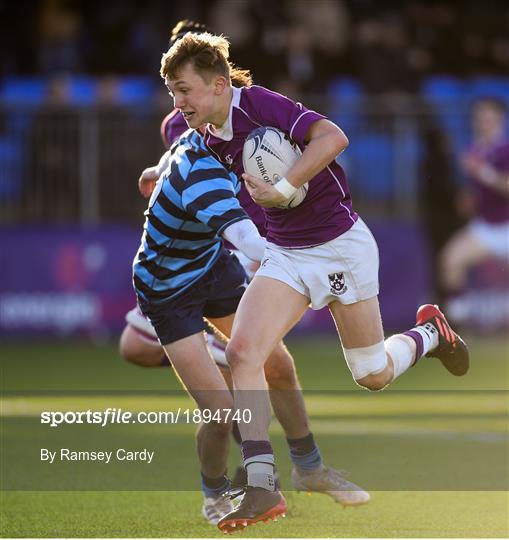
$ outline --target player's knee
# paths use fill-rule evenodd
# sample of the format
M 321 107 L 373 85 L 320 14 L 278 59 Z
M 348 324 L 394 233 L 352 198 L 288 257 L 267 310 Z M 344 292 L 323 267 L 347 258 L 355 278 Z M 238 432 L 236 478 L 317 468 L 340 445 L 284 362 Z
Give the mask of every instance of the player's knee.
M 375 374 L 371 374 L 367 376 L 360 379 L 356 379 L 356 383 L 360 386 L 368 390 L 373 391 L 378 391 L 382 390 L 391 382 L 389 376 L 384 372 Z
M 354 379 L 356 383 L 365 388 L 372 391 L 378 391 L 383 389 L 390 381 L 390 374 L 387 368 L 387 355 L 385 349 L 384 340 L 371 346 L 348 349 L 344 348 L 345 359 Z
M 119 354 L 122 358 L 130 362 L 134 363 L 138 363 L 138 356 L 130 344 L 129 340 L 125 338 L 125 334 L 123 334 L 120 339 L 118 348 Z
M 157 367 L 163 365 L 164 361 L 164 357 L 162 352 L 154 355 L 153 353 L 149 354 L 141 354 L 128 349 L 123 351 L 120 351 L 120 355 L 129 362 L 141 367 Z
M 267 382 L 270 389 L 280 390 L 291 389 L 296 386 L 296 377 L 294 371 L 289 369 L 285 366 L 270 365 L 270 366 L 265 368 L 265 375 Z
M 226 348 L 225 353 L 226 359 L 231 370 L 234 372 L 239 369 L 245 370 L 248 369 L 258 370 L 260 368 L 258 359 L 255 351 L 245 342 L 239 339 L 231 339 Z
M 230 437 L 232 430 L 232 424 L 230 419 L 226 420 L 224 418 L 224 410 L 219 410 L 217 415 L 211 412 L 211 420 L 207 422 L 202 422 L 201 427 L 200 425 L 201 436 L 207 435 L 205 436 L 215 439 L 225 439 Z M 208 411 L 202 410 L 203 418 L 207 418 Z M 220 413 L 223 413 L 223 417 L 220 421 Z
M 278 346 L 270 356 L 265 365 L 265 375 L 269 388 L 274 389 L 294 389 L 297 385 L 297 377 L 293 359 L 286 349 L 282 346 Z
M 232 431 L 232 425 L 230 421 L 220 421 L 212 420 L 209 424 L 209 429 L 212 434 L 216 437 L 227 438 L 229 437 Z
M 162 365 L 164 357 L 164 353 L 162 348 L 149 345 L 141 346 L 129 338 L 125 338 L 122 334 L 119 344 L 119 352 L 120 356 L 129 362 L 142 367 L 154 367 Z

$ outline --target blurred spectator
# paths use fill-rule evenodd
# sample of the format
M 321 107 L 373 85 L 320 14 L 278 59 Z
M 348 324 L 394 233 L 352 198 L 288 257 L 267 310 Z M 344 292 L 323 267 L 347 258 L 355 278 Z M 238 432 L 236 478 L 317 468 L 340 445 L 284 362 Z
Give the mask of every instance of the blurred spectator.
M 63 0 L 45 0 L 42 5 L 39 17 L 39 34 L 40 42 L 37 46 L 40 71 L 47 74 L 74 72 L 80 68 L 79 36 L 81 25 L 81 16 L 77 9 L 77 3 Z
M 96 168 L 97 178 L 97 189 L 99 205 L 98 211 L 100 220 L 127 221 L 134 217 L 141 220 L 146 203 L 139 195 L 136 183 L 138 172 L 144 168 L 147 162 L 157 162 L 162 152 L 158 129 L 161 116 L 140 104 L 133 106 L 121 102 L 120 95 L 121 79 L 112 75 L 100 79 L 98 91 L 98 108 L 96 113 L 94 126 L 97 148 Z M 168 107 L 171 102 L 166 91 Z M 120 195 L 119 186 L 123 187 Z M 160 86 L 165 88 L 161 81 Z
M 305 25 L 313 45 L 321 53 L 327 55 L 339 53 L 347 45 L 350 35 L 350 18 L 348 9 L 343 1 L 339 0 L 332 2 L 329 0 L 313 0 L 313 9 L 310 9 L 310 5 L 309 0 L 295 0 L 288 4 L 288 10 L 293 19 L 297 21 L 302 25 Z
M 303 58 L 312 63 L 312 77 L 308 80 L 304 89 L 314 92 L 323 92 L 332 77 L 339 73 L 348 73 L 352 69 L 351 60 L 347 52 L 351 37 L 351 18 L 345 2 L 338 0 L 334 2 L 327 0 L 315 0 L 311 10 L 307 0 L 296 0 L 288 6 L 289 16 L 294 22 L 292 26 L 300 28 L 306 33 L 308 42 L 306 49 L 302 53 Z M 294 57 L 298 51 L 295 41 L 299 37 L 294 34 L 288 40 L 288 58 Z M 299 38 L 300 43 L 304 40 Z
M 292 24 L 287 32 L 286 65 L 289 77 L 303 87 L 305 87 L 316 76 L 315 71 L 315 62 L 313 57 L 312 42 L 311 36 L 307 30 L 306 26 L 298 24 Z
M 317 82 L 316 61 L 312 45 L 311 37 L 307 31 L 306 27 L 298 23 L 293 23 L 284 31 L 285 43 L 284 52 L 281 57 L 277 76 L 272 76 L 275 90 L 296 99 L 302 99 L 302 92 L 311 91 Z
M 286 77 L 283 71 L 284 61 L 284 55 L 286 44 L 286 29 L 289 23 L 283 4 L 272 0 L 249 1 L 249 10 L 244 17 L 255 30 L 250 32 L 250 38 L 247 42 L 241 43 L 232 43 L 236 64 L 252 71 L 255 83 L 260 84 L 281 79 Z
M 375 18 L 366 20 L 359 24 L 356 35 L 356 57 L 357 73 L 368 93 L 373 94 L 391 93 L 396 91 L 417 92 L 419 74 L 416 70 L 419 66 L 412 55 L 410 46 L 409 37 L 399 14 L 385 14 L 381 19 Z
M 75 112 L 70 108 L 69 83 L 67 76 L 55 76 L 48 81 L 47 102 L 44 108 L 37 110 L 33 115 L 29 140 L 30 150 L 26 156 L 30 156 L 27 166 L 27 174 L 24 195 L 26 199 L 27 219 L 31 221 L 50 220 L 64 222 L 73 222 L 78 214 L 79 202 L 79 158 L 80 154 L 79 133 L 79 120 Z
M 35 5 L 27 0 L 0 3 L 0 16 L 6 27 L 0 36 L 2 68 L 12 73 L 47 73 L 79 71 L 98 74 L 117 73 L 152 73 L 167 42 L 167 30 L 176 20 L 187 17 L 201 20 L 229 37 L 239 65 L 252 69 L 258 82 L 267 85 L 296 74 L 307 87 L 313 79 L 317 88 L 338 75 L 357 75 L 370 93 L 415 90 L 421 77 L 434 73 L 447 73 L 458 76 L 468 76 L 479 73 L 506 74 L 509 67 L 509 9 L 503 0 L 492 0 L 488 2 L 443 0 L 410 0 L 404 3 L 386 3 L 373 0 L 290 0 L 285 2 L 270 0 L 188 0 L 184 3 L 169 3 L 162 0 L 146 0 L 142 3 L 117 0 L 99 3 L 76 0 L 44 0 Z M 28 11 L 34 16 L 23 22 L 23 33 L 19 32 L 19 23 Z M 300 35 L 305 27 L 305 39 Z
M 119 87 L 120 83 L 118 78 L 113 75 L 108 75 L 103 77 L 98 81 L 97 96 L 97 104 L 101 106 L 107 106 L 116 105 L 119 101 Z
M 128 73 L 131 63 L 126 50 L 133 29 L 137 22 L 133 3 L 119 0 L 110 0 L 102 3 L 91 2 L 83 3 L 82 8 L 86 24 L 93 36 L 89 61 L 86 66 L 88 71 L 101 74 L 113 72 L 118 73 Z
M 469 224 L 458 232 L 448 241 L 441 254 L 441 277 L 445 290 L 451 293 L 459 293 L 465 285 L 470 269 L 490 257 L 497 257 L 507 265 L 509 261 L 509 141 L 506 131 L 505 119 L 506 113 L 504 105 L 495 99 L 483 98 L 476 103 L 472 110 L 472 145 L 461 157 L 461 165 L 469 180 L 469 199 L 462 198 L 462 207 L 466 208 L 466 201 L 469 201 L 468 207 L 472 209 L 473 217 Z
M 215 4 L 214 8 L 211 13 L 210 22 L 211 29 L 221 29 L 221 33 L 228 36 L 232 49 L 240 49 L 251 44 L 254 39 L 256 39 L 255 32 L 255 22 L 250 12 L 253 2 L 242 2 L 227 0 L 218 0 Z M 203 17 L 198 17 L 198 20 L 203 20 Z

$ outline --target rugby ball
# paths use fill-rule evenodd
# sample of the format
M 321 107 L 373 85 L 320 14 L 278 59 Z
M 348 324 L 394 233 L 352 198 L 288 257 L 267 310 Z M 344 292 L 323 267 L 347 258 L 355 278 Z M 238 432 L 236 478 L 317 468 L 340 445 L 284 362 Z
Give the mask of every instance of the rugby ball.
M 298 146 L 289 139 L 286 134 L 274 127 L 261 127 L 252 131 L 247 137 L 243 147 L 243 165 L 244 171 L 273 185 L 283 178 L 294 163 L 302 154 Z M 306 183 L 289 199 L 277 208 L 293 208 L 301 204 L 308 192 L 308 183 Z

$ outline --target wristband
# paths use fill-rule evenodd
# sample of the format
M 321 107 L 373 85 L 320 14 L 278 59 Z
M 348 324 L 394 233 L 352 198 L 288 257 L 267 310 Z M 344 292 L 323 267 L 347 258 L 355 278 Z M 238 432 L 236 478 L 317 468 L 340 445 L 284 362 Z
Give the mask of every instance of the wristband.
M 274 186 L 276 190 L 280 192 L 285 198 L 285 200 L 293 196 L 299 189 L 290 184 L 288 180 L 283 176 Z

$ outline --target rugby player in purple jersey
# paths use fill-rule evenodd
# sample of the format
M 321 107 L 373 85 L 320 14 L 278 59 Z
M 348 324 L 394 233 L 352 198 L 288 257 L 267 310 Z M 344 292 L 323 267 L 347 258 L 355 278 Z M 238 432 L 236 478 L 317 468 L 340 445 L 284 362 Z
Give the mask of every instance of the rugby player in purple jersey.
M 497 99 L 483 98 L 475 103 L 472 110 L 472 120 L 473 140 L 471 145 L 461 157 L 461 165 L 469 180 L 469 187 L 474 216 L 468 224 L 454 235 L 443 248 L 440 259 L 441 267 L 441 280 L 445 291 L 453 294 L 461 292 L 466 282 L 469 270 L 489 257 L 497 257 L 509 264 L 509 139 L 505 132 L 506 110 L 505 105 Z
M 309 423 L 293 359 L 282 342 L 277 345 L 265 364 L 264 368 L 274 411 L 285 433 L 294 465 L 294 477 L 299 470 L 309 473 L 299 484 L 300 489 L 325 493 L 344 506 L 357 506 L 367 503 L 370 499 L 369 494 L 345 478 L 333 469 L 323 465 L 322 459 L 309 428 Z M 122 355 L 138 365 L 149 366 L 161 365 L 163 353 L 151 324 L 137 307 L 127 314 L 128 324 L 122 335 L 120 346 Z M 176 108 L 162 121 L 161 132 L 164 145 L 168 150 L 173 143 L 188 127 L 180 111 Z M 146 168 L 139 179 L 139 191 L 146 197 L 150 196 L 158 179 L 166 167 L 169 154 L 163 155 L 158 165 Z M 230 372 L 219 344 L 209 338 L 209 348 L 213 357 L 230 387 L 232 387 Z M 262 235 L 266 234 L 264 211 L 248 197 L 245 201 L 250 216 Z M 206 498 L 202 513 L 217 516 L 223 505 L 218 501 Z M 231 73 L 233 85 L 240 86 L 251 82 L 242 69 Z M 248 276 L 252 275 L 252 262 L 240 252 L 236 251 L 236 255 L 243 265 Z M 236 483 L 238 484 L 240 475 L 236 473 Z M 168 361 L 163 358 L 163 364 L 169 365 Z M 240 445 L 240 433 L 238 439 Z
M 188 34 L 176 42 L 162 58 L 161 75 L 189 126 L 195 129 L 207 123 L 205 143 L 219 161 L 245 179 L 244 189 L 240 195 L 243 207 L 248 211 L 250 199 L 265 209 L 268 246 L 261 266 L 243 297 L 235 318 L 231 339 L 226 352 L 234 383 L 236 407 L 253 411 L 253 422 L 240 424 L 243 456 L 248 475 L 248 485 L 241 504 L 217 524 L 223 531 L 230 532 L 276 515 L 280 497 L 274 486 L 274 457 L 268 434 L 270 412 L 263 367 L 273 349 L 302 316 L 310 304 L 313 310 L 328 306 L 337 327 L 347 364 L 357 384 L 372 390 L 381 390 L 426 354 L 437 357 L 452 374 L 466 374 L 469 362 L 466 346 L 436 306 L 428 304 L 418 308 L 416 327 L 385 340 L 378 302 L 378 250 L 372 234 L 353 208 L 345 174 L 334 158 L 349 145 L 345 134 L 325 117 L 281 95 L 259 86 L 232 87 L 231 80 L 232 65 L 228 62 L 229 44 L 225 38 L 206 34 Z M 250 132 L 261 126 L 271 126 L 282 130 L 303 149 L 303 154 L 276 186 L 242 173 L 242 147 Z M 306 181 L 310 184 L 308 194 L 300 205 L 291 209 L 275 208 L 290 198 Z M 311 485 L 319 472 L 296 467 L 291 475 L 295 486 Z

